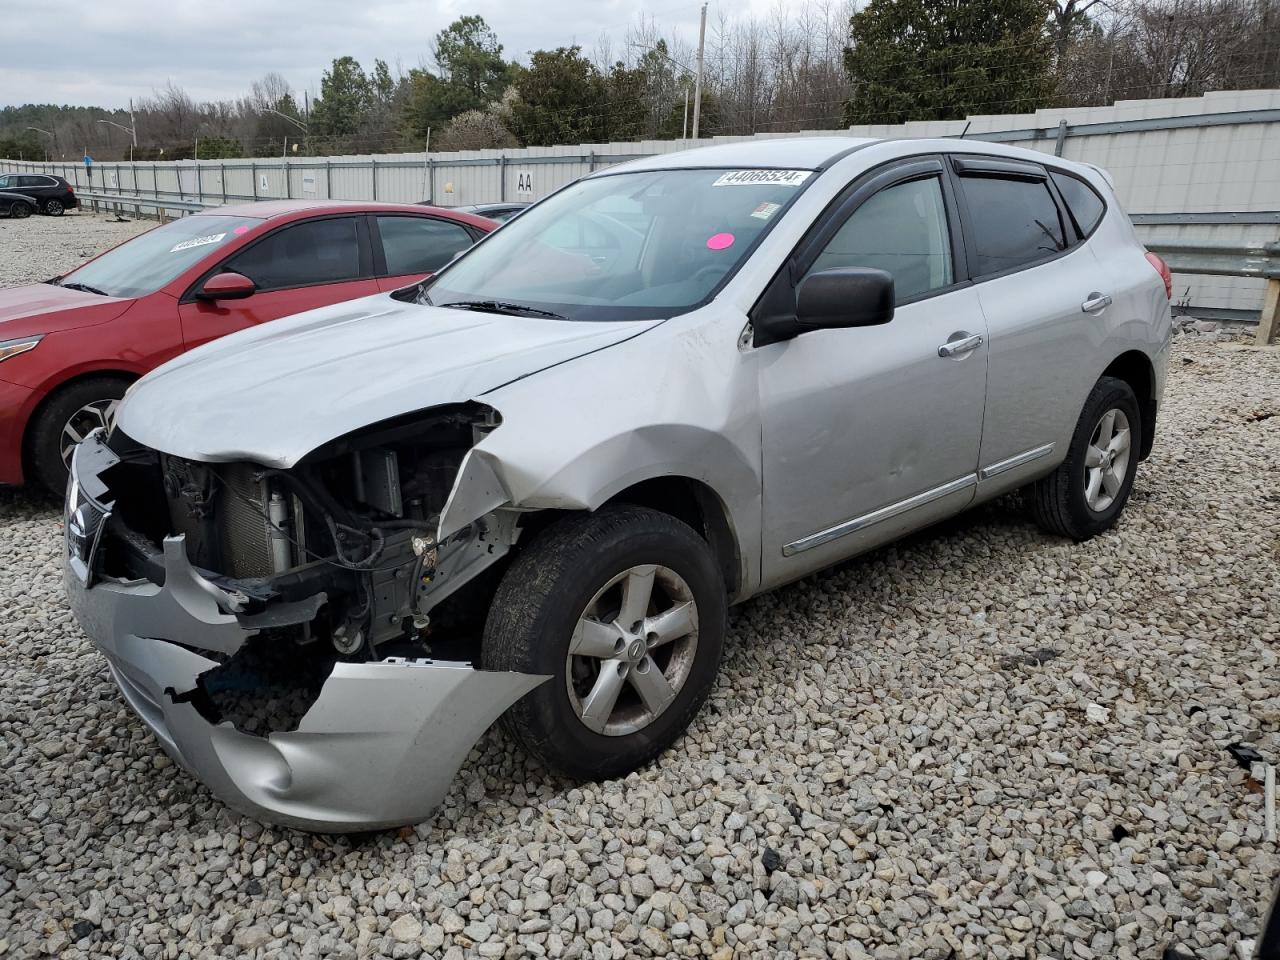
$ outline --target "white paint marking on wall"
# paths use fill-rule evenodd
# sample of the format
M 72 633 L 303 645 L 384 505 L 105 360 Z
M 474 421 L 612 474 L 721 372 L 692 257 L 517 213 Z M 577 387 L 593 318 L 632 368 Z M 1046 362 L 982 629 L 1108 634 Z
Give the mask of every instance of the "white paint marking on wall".
M 269 191 L 269 180 L 267 174 L 261 174 L 259 178 L 259 187 L 261 191 Z
M 520 195 L 531 196 L 534 194 L 533 178 L 531 170 L 518 170 L 516 177 L 516 193 Z

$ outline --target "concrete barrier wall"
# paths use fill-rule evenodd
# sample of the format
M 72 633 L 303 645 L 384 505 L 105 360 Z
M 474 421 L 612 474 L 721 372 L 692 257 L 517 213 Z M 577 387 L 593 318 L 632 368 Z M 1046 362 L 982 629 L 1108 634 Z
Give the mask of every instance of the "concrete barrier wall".
M 1035 113 L 972 117 L 966 120 L 861 126 L 847 130 L 758 135 L 757 139 L 793 136 L 957 137 L 1011 143 L 1103 167 L 1113 177 L 1118 194 L 1144 238 L 1171 240 L 1280 241 L 1280 90 L 1211 93 L 1199 98 L 1123 101 L 1108 107 L 1039 110 Z M 592 171 L 633 158 L 690 148 L 694 141 L 638 141 L 634 142 L 427 154 L 95 164 L 90 174 L 82 164 L 2 162 L 3 169 L 58 173 L 81 189 L 216 204 L 280 198 L 427 201 L 446 206 L 509 200 L 535 200 Z M 1226 315 L 1256 313 L 1261 304 L 1263 282 L 1248 279 L 1175 276 L 1175 300 Z M 705 145 L 753 138 L 718 137 L 698 142 Z

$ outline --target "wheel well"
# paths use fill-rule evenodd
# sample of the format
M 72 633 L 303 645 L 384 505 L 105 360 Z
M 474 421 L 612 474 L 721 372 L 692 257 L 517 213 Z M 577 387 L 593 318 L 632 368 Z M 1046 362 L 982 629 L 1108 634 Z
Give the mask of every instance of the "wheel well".
M 125 371 L 110 369 L 87 371 L 69 378 L 59 383 L 44 396 L 32 411 L 24 427 L 23 442 L 23 472 L 25 477 L 30 477 L 32 428 L 48 405 L 65 390 L 77 384 L 91 379 L 104 378 L 117 379 L 130 384 L 139 379 L 138 375 Z
M 1157 409 L 1154 369 L 1149 358 L 1141 352 L 1134 350 L 1125 353 L 1115 359 L 1101 375 L 1123 380 L 1130 386 L 1138 400 L 1142 421 L 1142 434 L 1138 457 L 1144 461 L 1149 455 L 1154 443 Z
M 669 476 L 642 481 L 617 493 L 608 502 L 623 502 L 647 507 L 670 515 L 690 526 L 708 542 L 720 567 L 728 596 L 732 598 L 737 595 L 741 585 L 740 553 L 722 502 L 713 490 L 702 482 L 685 477 Z

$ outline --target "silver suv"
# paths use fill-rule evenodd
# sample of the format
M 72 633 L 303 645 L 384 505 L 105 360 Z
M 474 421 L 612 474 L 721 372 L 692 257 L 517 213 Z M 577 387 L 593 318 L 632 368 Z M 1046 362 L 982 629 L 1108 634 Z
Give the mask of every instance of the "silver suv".
M 168 751 L 230 805 L 263 819 L 324 831 L 361 829 L 420 820 L 438 803 L 474 740 L 503 712 L 508 731 L 548 768 L 577 778 L 616 778 L 660 755 L 695 716 L 717 673 L 730 605 L 1018 488 L 1045 529 L 1080 541 L 1114 525 L 1152 444 L 1171 334 L 1168 270 L 1142 247 L 1101 171 L 1029 151 L 965 141 L 875 141 L 831 137 L 738 143 L 628 162 L 575 182 L 525 212 L 420 286 L 297 315 L 199 347 L 132 387 L 108 437 L 97 433 L 77 449 L 67 502 L 68 590 L 79 621 L 104 652 L 124 695 Z

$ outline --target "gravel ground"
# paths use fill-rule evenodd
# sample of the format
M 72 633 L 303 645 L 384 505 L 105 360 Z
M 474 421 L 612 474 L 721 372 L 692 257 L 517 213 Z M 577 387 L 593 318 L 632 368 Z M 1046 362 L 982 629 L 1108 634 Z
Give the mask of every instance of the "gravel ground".
M 420 826 L 363 837 L 318 837 L 264 826 L 229 812 L 171 763 L 119 698 L 104 666 L 66 612 L 59 580 L 59 518 L 50 504 L 0 491 L 0 956 L 83 958 L 622 956 L 1232 958 L 1245 955 L 1280 859 L 1262 836 L 1262 797 L 1224 748 L 1239 740 L 1280 761 L 1279 639 L 1280 355 L 1184 337 L 1177 344 L 1160 439 L 1118 530 L 1078 547 L 1040 534 L 1007 499 L 904 543 L 746 604 L 734 613 L 721 679 L 687 736 L 653 766 L 624 780 L 586 786 L 550 779 L 495 731 L 478 744 L 439 814 Z M 0 283 L 48 275 L 138 227 L 81 217 L 0 224 Z

